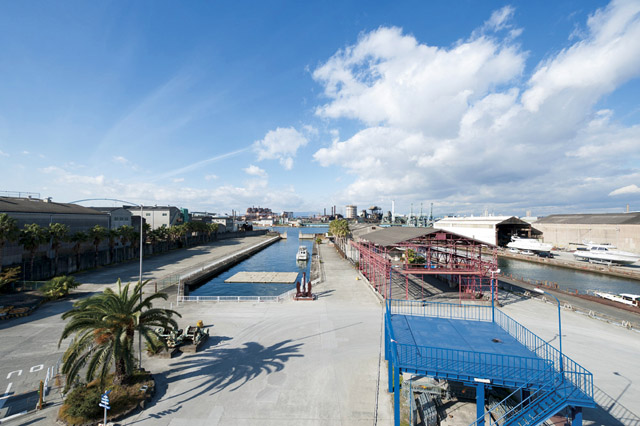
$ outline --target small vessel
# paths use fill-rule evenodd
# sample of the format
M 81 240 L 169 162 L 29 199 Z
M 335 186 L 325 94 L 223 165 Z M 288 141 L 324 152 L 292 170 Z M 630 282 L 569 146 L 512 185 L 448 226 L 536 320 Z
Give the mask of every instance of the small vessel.
M 299 261 L 305 261 L 309 259 L 309 255 L 306 246 L 300 246 L 296 255 L 296 260 Z
M 602 298 L 613 301 L 636 307 L 640 306 L 640 295 L 623 293 L 621 294 L 616 294 L 601 292 L 595 292 L 595 295 Z
M 530 250 L 524 250 L 520 252 L 523 255 L 530 256 L 534 255 L 534 252 Z
M 523 238 L 515 236 L 511 236 L 511 241 L 506 245 L 510 249 L 514 249 L 522 251 L 529 251 L 533 253 L 548 252 L 552 250 L 553 246 L 552 244 L 544 243 L 536 239 L 530 238 Z
M 587 261 L 591 263 L 595 263 L 611 265 L 613 264 L 624 265 L 630 265 L 640 260 L 640 255 L 634 253 L 616 250 L 616 247 L 610 244 L 598 244 L 590 242 L 588 243 L 584 243 L 585 247 L 579 247 L 573 254 L 574 258 L 577 260 Z

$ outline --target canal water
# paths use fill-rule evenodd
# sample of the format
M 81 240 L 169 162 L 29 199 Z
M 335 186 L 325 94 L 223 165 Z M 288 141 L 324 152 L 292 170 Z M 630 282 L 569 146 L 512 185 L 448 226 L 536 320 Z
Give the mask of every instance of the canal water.
M 565 290 L 574 292 L 576 290 L 580 293 L 588 293 L 589 290 L 599 291 L 603 291 L 616 294 L 623 293 L 640 294 L 640 281 L 593 273 L 586 272 L 555 266 L 541 264 L 507 258 L 498 257 L 498 266 L 503 274 L 507 275 L 512 274 L 514 278 L 524 278 L 534 280 L 558 283 L 559 288 Z
M 304 271 L 308 279 L 310 272 L 311 259 L 305 262 L 297 262 L 295 257 L 299 247 L 304 244 L 311 255 L 313 246 L 313 239 L 298 239 L 298 232 L 309 234 L 324 233 L 328 231 L 328 227 L 323 228 L 315 227 L 306 228 L 276 227 L 269 229 L 282 233 L 287 232 L 287 239 L 283 239 L 269 246 L 228 270 L 223 272 L 189 293 L 193 296 L 274 296 L 282 294 L 295 288 L 295 284 L 267 283 L 225 283 L 224 281 L 239 272 L 245 271 L 252 272 L 298 272 L 297 281 L 301 281 Z

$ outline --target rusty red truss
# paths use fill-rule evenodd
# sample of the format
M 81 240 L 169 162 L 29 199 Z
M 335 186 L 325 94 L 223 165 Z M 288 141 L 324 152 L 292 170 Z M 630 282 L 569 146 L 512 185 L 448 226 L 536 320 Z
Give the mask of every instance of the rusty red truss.
M 353 244 L 359 253 L 359 269 L 375 289 L 386 298 L 391 298 L 393 283 L 398 283 L 398 276 L 404 276 L 405 298 L 409 299 L 409 276 L 437 275 L 440 279 L 458 286 L 460 298 L 480 297 L 491 289 L 491 271 L 497 271 L 497 255 L 494 247 L 473 239 L 442 230 L 433 230 L 429 233 L 384 247 L 366 241 Z M 423 298 L 425 292 L 421 289 Z

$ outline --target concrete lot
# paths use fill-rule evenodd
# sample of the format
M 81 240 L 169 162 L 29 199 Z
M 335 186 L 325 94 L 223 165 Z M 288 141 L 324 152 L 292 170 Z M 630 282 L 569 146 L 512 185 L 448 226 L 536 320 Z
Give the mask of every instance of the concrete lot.
M 383 359 L 381 360 L 382 306 L 363 281 L 356 280 L 357 272 L 346 262 L 342 261 L 331 247 L 323 245 L 320 249 L 327 280 L 313 290 L 320 297 L 312 302 L 199 304 L 183 305 L 179 308 L 183 316 L 181 327 L 202 320 L 210 327 L 211 338 L 203 351 L 193 355 L 183 354 L 171 360 L 153 359 L 143 361 L 146 368 L 157 374 L 159 392 L 153 406 L 121 424 L 162 425 L 357 425 L 392 424 L 393 414 L 390 394 L 385 393 L 387 385 Z
M 604 425 L 640 425 L 640 364 L 637 359 L 640 352 L 640 331 L 631 330 L 572 311 L 563 309 L 561 312 L 563 353 L 593 373 L 594 379 L 594 398 L 601 408 L 586 410 L 584 416 L 585 424 Z M 539 299 L 521 298 L 514 295 L 501 293 L 501 300 L 504 304 L 501 310 L 549 343 L 558 348 L 558 314 L 556 301 L 545 303 Z
M 0 396 L 0 418 L 9 416 L 24 409 L 24 404 L 18 400 L 20 395 L 31 399 L 30 392 L 36 391 L 39 381 L 45 378 L 47 368 L 55 366 L 60 360 L 66 346 L 57 347 L 58 340 L 64 326 L 61 315 L 72 307 L 73 302 L 79 298 L 101 291 L 110 286 L 115 286 L 116 279 L 121 278 L 124 283 L 138 281 L 139 265 L 136 261 L 124 264 L 95 270 L 75 275 L 78 281 L 83 283 L 70 298 L 59 301 L 46 303 L 29 316 L 11 319 L 0 322 Z M 263 235 L 243 238 L 224 240 L 207 245 L 180 250 L 149 258 L 143 260 L 143 279 L 157 279 L 205 261 L 212 261 L 264 241 L 267 237 Z M 29 409 L 34 405 L 29 401 Z M 9 401 L 5 396 L 12 397 Z

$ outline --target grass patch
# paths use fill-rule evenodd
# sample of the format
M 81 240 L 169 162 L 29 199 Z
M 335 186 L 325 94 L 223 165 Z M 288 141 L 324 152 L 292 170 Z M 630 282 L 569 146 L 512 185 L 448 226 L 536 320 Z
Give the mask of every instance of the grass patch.
M 68 393 L 58 414 L 58 419 L 69 425 L 84 424 L 103 421 L 104 409 L 98 406 L 101 396 L 105 390 L 111 390 L 109 396 L 111 408 L 108 412 L 108 419 L 114 419 L 132 410 L 146 399 L 147 392 L 143 392 L 139 389 L 145 385 L 152 389 L 154 383 L 149 372 L 135 372 L 127 384 L 119 385 L 113 385 L 113 375 L 108 376 L 105 387 L 100 386 L 98 380 L 77 386 Z

